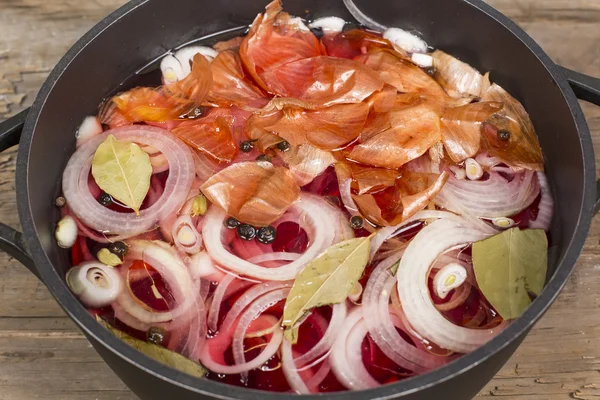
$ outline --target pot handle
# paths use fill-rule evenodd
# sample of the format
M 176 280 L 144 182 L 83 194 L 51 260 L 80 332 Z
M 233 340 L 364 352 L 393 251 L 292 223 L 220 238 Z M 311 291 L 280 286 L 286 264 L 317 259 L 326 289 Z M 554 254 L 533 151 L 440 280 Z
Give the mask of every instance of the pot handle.
M 39 274 L 29 253 L 26 247 L 23 234 L 9 226 L 0 222 L 0 250 L 4 251 L 27 267 L 31 272 L 39 278 Z M 18 144 L 20 140 L 21 135 L 29 109 L 27 109 L 0 123 L 0 153 Z
M 560 67 L 563 73 L 567 79 L 571 87 L 578 98 L 596 105 L 600 106 L 600 79 L 585 75 L 575 71 L 562 67 Z M 594 209 L 594 213 L 597 214 L 600 210 L 600 180 L 598 180 L 596 186 L 596 201 Z

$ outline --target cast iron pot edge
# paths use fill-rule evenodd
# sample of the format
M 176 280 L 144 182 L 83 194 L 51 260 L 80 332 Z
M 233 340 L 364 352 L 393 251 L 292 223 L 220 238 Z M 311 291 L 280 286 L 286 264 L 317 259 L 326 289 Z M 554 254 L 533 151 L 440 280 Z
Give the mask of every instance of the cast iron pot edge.
M 16 182 L 19 213 L 29 251 L 36 265 L 38 274 L 64 310 L 87 335 L 134 366 L 162 379 L 205 395 L 221 398 L 255 399 L 259 396 L 280 399 L 282 395 L 234 387 L 207 380 L 199 380 L 173 370 L 134 350 L 99 325 L 71 293 L 48 259 L 37 236 L 29 205 L 29 195 L 27 186 L 29 150 L 39 115 L 55 83 L 70 63 L 86 45 L 90 41 L 123 16 L 150 0 L 133 0 L 104 19 L 79 40 L 59 62 L 43 85 L 29 114 L 23 133 L 18 157 Z M 351 399 L 378 398 L 392 398 L 401 394 L 405 395 L 436 384 L 472 368 L 499 351 L 525 332 L 537 321 L 550 305 L 566 282 L 582 249 L 590 224 L 596 199 L 594 154 L 590 135 L 583 113 L 571 88 L 559 69 L 533 40 L 511 20 L 480 0 L 464 0 L 469 4 L 485 13 L 511 31 L 531 50 L 550 73 L 559 87 L 571 111 L 580 136 L 584 166 L 584 197 L 577 230 L 567 247 L 564 257 L 558 261 L 557 270 L 542 293 L 523 315 L 498 336 L 481 348 L 436 371 L 394 384 L 359 392 L 347 392 L 336 394 L 316 395 L 321 398 Z M 314 398 L 315 395 L 298 397 Z

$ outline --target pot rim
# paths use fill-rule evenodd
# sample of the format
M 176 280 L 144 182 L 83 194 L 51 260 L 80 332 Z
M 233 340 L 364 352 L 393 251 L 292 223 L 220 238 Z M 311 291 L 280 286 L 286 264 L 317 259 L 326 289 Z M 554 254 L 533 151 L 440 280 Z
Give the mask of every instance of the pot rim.
M 42 280 L 60 305 L 85 334 L 132 365 L 160 379 L 194 392 L 222 399 L 243 399 L 254 400 L 260 397 L 274 400 L 290 395 L 237 387 L 205 379 L 194 378 L 164 365 L 133 349 L 101 326 L 73 295 L 46 255 L 37 233 L 30 206 L 28 187 L 28 164 L 32 140 L 39 117 L 55 84 L 69 65 L 86 46 L 91 41 L 114 23 L 137 8 L 153 0 L 132 0 L 102 20 L 80 39 L 76 43 L 58 63 L 43 85 L 30 111 L 20 142 L 17 163 L 16 181 L 19 215 L 28 247 Z M 499 23 L 519 39 L 540 61 L 555 81 L 568 105 L 579 134 L 583 161 L 584 185 L 584 194 L 575 233 L 569 242 L 565 254 L 557 263 L 556 271 L 540 295 L 530 306 L 521 317 L 514 321 L 502 332 L 488 343 L 448 364 L 431 372 L 394 383 L 362 391 L 294 396 L 309 399 L 313 398 L 339 400 L 343 399 L 356 400 L 368 398 L 388 399 L 410 394 L 448 380 L 473 368 L 503 349 L 532 327 L 553 302 L 565 284 L 583 247 L 591 222 L 596 193 L 595 176 L 595 161 L 591 137 L 585 118 L 575 95 L 557 66 L 533 39 L 511 20 L 481 0 L 461 0 Z

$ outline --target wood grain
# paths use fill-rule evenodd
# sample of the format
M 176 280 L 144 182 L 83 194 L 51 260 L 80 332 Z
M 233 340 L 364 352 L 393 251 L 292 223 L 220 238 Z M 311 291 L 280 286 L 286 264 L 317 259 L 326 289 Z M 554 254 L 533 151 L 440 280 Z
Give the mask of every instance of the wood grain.
M 0 400 L 26 400 L 40 398 L 46 400 L 131 400 L 136 399 L 102 361 L 74 325 L 55 303 L 45 287 L 17 262 L 0 252 Z M 575 272 L 557 301 L 533 330 L 511 360 L 476 398 L 483 399 L 494 397 L 518 400 L 600 399 L 600 267 L 600 218 L 595 218 L 582 255 Z M 0 119 L 10 116 L 31 104 L 38 89 L 53 66 L 72 44 L 99 20 L 122 4 L 125 0 L 0 0 Z M 549 54 L 556 62 L 588 74 L 600 76 L 600 0 L 489 0 L 491 4 L 520 24 Z M 18 227 L 14 190 L 15 150 L 0 154 L 0 220 Z M 600 108 L 583 104 L 597 149 L 600 149 Z

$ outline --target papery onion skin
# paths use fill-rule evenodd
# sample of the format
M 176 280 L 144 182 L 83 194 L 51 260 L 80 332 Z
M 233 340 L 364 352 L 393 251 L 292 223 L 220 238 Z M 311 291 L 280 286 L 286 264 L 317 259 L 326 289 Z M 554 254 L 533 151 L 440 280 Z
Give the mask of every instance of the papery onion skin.
M 131 122 L 141 122 L 145 121 L 162 122 L 178 118 L 192 111 L 202 103 L 212 84 L 212 76 L 209 63 L 203 55 L 198 54 L 193 58 L 192 72 L 183 80 L 154 89 L 145 87 L 138 87 L 113 97 L 112 101 L 123 115 Z
M 469 65 L 440 50 L 436 50 L 432 55 L 434 60 L 435 78 L 451 97 L 455 98 L 470 97 L 482 97 L 490 85 L 488 73 L 484 76 L 478 71 Z
M 281 0 L 275 0 L 267 5 L 265 13 L 258 15 L 252 24 L 249 32 L 240 45 L 240 53 L 241 59 L 246 69 L 261 88 L 268 91 L 274 91 L 266 78 L 265 74 L 281 65 L 302 59 L 320 55 L 322 51 L 318 41 L 311 32 L 304 32 L 289 24 L 289 15 L 282 12 Z M 275 22 L 279 16 L 279 24 L 275 27 Z
M 496 84 L 492 84 L 482 97 L 483 101 L 503 102 L 504 106 L 502 110 L 492 116 L 483 127 L 482 147 L 492 155 L 513 168 L 523 168 L 538 171 L 543 171 L 543 156 L 533 124 L 528 114 L 520 102 L 513 97 L 501 87 Z M 498 134 L 502 130 L 507 131 L 509 135 L 508 140 L 500 140 Z
M 270 162 L 243 162 L 232 165 L 213 176 L 204 183 L 201 188 L 202 192 L 211 202 L 239 220 L 254 226 L 267 226 L 279 218 L 298 198 L 300 190 L 290 172 L 285 168 L 273 166 Z

